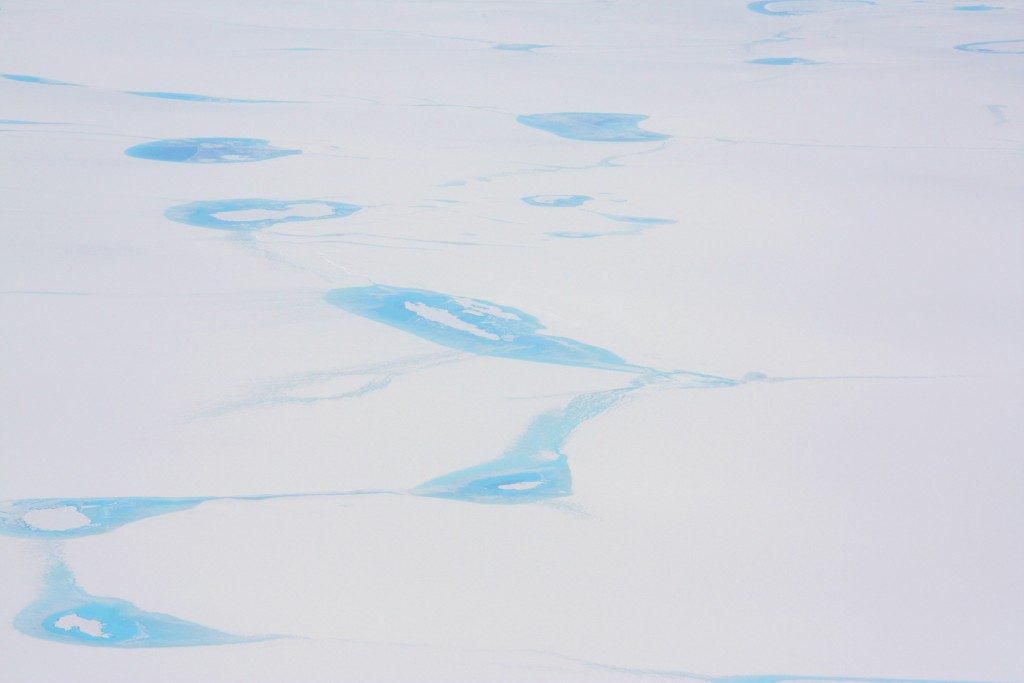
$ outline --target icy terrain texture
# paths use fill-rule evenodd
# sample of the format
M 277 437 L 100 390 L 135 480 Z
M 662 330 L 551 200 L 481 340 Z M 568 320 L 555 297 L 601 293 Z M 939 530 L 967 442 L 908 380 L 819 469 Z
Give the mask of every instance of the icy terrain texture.
M 81 3 L 17 0 L 0 3 L 0 683 L 296 683 L 687 681 L 700 683 L 1024 681 L 1024 393 L 1024 2 L 939 0 L 406 0 Z

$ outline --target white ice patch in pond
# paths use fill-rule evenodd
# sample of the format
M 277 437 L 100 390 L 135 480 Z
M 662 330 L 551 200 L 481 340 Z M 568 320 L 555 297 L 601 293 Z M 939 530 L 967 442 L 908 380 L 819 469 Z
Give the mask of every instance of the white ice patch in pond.
M 514 314 L 503 310 L 499 307 L 482 303 L 471 299 L 460 297 L 453 297 L 453 300 L 464 307 L 465 312 L 478 316 L 489 315 L 511 320 L 519 320 L 520 318 Z
M 406 309 L 425 319 L 462 331 L 468 332 L 477 336 L 491 340 L 498 340 L 503 338 L 495 334 L 486 331 L 468 322 L 462 320 L 449 311 L 419 303 L 412 303 L 406 302 L 404 305 Z
M 53 531 L 61 531 L 79 528 L 90 524 L 91 519 L 72 506 L 63 506 L 61 507 L 30 510 L 22 516 L 22 520 L 31 527 L 42 530 Z
M 71 631 L 75 629 L 87 635 L 98 638 L 109 638 L 111 635 L 103 630 L 103 623 L 98 620 L 85 618 L 73 613 L 62 616 L 54 623 L 54 627 L 67 631 Z
M 219 220 L 237 221 L 278 220 L 291 217 L 314 218 L 321 218 L 330 216 L 335 211 L 328 204 L 302 204 L 283 210 L 251 209 L 217 212 L 211 215 Z
M 541 485 L 544 481 L 538 480 L 534 481 L 528 481 L 500 484 L 496 488 L 507 490 L 527 490 L 535 488 Z

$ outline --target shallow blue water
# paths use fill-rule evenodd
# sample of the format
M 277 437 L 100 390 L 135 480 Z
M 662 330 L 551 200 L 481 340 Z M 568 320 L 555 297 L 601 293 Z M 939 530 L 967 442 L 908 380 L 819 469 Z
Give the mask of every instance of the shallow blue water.
M 327 302 L 344 310 L 396 328 L 447 347 L 478 354 L 547 363 L 621 370 L 637 370 L 612 352 L 567 338 L 537 334 L 543 327 L 537 318 L 517 309 L 487 301 L 472 299 L 424 290 L 372 285 L 332 290 L 325 297 Z
M 592 197 L 581 195 L 536 195 L 532 196 L 521 197 L 521 201 L 534 206 L 566 208 L 567 207 L 577 207 L 592 199 Z
M 980 4 L 976 5 L 963 5 L 954 7 L 954 11 L 969 11 L 973 12 L 980 11 L 990 11 L 1004 9 L 1001 7 L 991 6 L 989 5 Z
M 557 135 L 561 137 L 575 140 L 605 142 L 640 142 L 670 139 L 670 135 L 641 129 L 638 124 L 650 117 L 644 115 L 616 113 L 572 112 L 561 112 L 524 115 L 518 116 L 517 121 L 521 124 Z
M 796 57 L 766 57 L 750 60 L 746 62 L 751 64 L 789 66 L 792 65 L 811 65 L 819 63 L 812 60 Z
M 201 138 L 166 139 L 140 144 L 125 150 L 125 155 L 142 159 L 187 163 L 236 163 L 261 161 L 291 155 L 301 154 L 301 150 L 279 148 L 271 146 L 267 140 L 247 138 Z
M 269 103 L 282 102 L 279 100 L 227 98 L 200 95 L 198 94 L 171 92 L 151 91 L 126 91 L 126 94 L 151 98 L 213 103 L 236 103 L 240 104 L 251 103 Z
M 796 16 L 840 9 L 844 6 L 861 5 L 871 5 L 875 4 L 873 0 L 759 0 L 751 3 L 747 6 L 751 11 L 770 16 Z
M 8 80 L 36 84 L 63 86 L 71 86 L 78 87 L 78 84 L 71 83 L 62 81 L 35 76 L 22 74 L 0 74 L 0 76 Z
M 127 601 L 115 598 L 92 596 L 79 587 L 69 569 L 64 564 L 56 564 L 49 569 L 44 579 L 43 594 L 14 618 L 14 626 L 25 635 L 66 643 L 91 646 L 124 648 L 172 647 L 227 644 L 268 640 L 277 636 L 246 637 L 215 630 L 165 614 L 144 611 Z
M 955 46 L 955 49 L 963 51 L 990 54 L 1024 54 L 1024 39 L 1014 39 L 1012 40 L 990 41 L 962 44 Z M 997 48 L 991 46 L 1004 46 L 1009 46 L 1009 49 Z
M 274 200 L 255 198 L 199 201 L 172 207 L 165 211 L 165 216 L 170 220 L 199 227 L 244 232 L 257 230 L 281 223 L 321 220 L 345 217 L 358 211 L 363 207 L 353 204 L 320 200 Z M 218 216 L 217 214 L 235 211 L 257 211 L 280 212 L 282 216 L 235 220 Z M 303 207 L 324 207 L 331 210 L 328 214 L 310 216 L 296 215 L 289 215 L 285 213 Z
M 493 49 L 507 51 L 518 51 L 531 52 L 536 49 L 549 47 L 551 45 L 523 43 L 497 43 L 492 46 Z
M 417 495 L 453 499 L 477 503 L 524 503 L 572 495 L 572 479 L 567 456 L 561 451 L 572 432 L 582 424 L 612 407 L 629 393 L 643 386 L 644 382 L 638 378 L 627 387 L 577 396 L 564 409 L 547 412 L 537 417 L 511 447 L 497 460 L 461 470 L 431 480 L 410 491 Z

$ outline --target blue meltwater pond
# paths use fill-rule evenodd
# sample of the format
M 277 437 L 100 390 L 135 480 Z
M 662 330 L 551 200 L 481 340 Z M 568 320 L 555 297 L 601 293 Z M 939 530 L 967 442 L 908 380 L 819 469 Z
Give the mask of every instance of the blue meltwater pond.
M 228 644 L 268 640 L 277 636 L 240 636 L 212 629 L 165 614 L 141 610 L 130 602 L 117 598 L 99 597 L 88 594 L 77 584 L 71 571 L 63 563 L 55 563 L 44 576 L 44 588 L 42 594 L 14 618 L 14 627 L 26 635 L 65 643 L 98 647 L 133 648 L 177 647 Z
M 578 207 L 593 198 L 585 195 L 534 195 L 520 198 L 522 201 L 532 206 L 561 208 Z
M 142 159 L 183 163 L 237 163 L 261 161 L 286 156 L 301 154 L 301 150 L 274 147 L 265 139 L 210 137 L 201 138 L 164 139 L 145 143 L 128 148 L 124 153 L 131 157 Z
M 295 200 L 277 200 L 254 198 L 197 201 L 172 207 L 165 211 L 165 216 L 172 221 L 200 227 L 230 231 L 247 232 L 266 228 L 280 223 L 301 222 L 346 217 L 358 211 L 363 207 L 355 204 L 313 199 Z
M 670 139 L 670 135 L 641 129 L 638 124 L 649 118 L 647 115 L 614 113 L 562 112 L 522 115 L 516 118 L 519 123 L 569 139 L 596 142 L 641 142 Z
M 788 17 L 835 11 L 859 5 L 871 5 L 875 4 L 873 0 L 758 0 L 747 5 L 749 10 L 769 16 Z
M 417 289 L 375 285 L 331 290 L 325 297 L 327 302 L 349 312 L 396 328 L 441 345 L 476 354 L 547 363 L 632 371 L 637 369 L 610 351 L 568 338 L 538 334 L 543 327 L 537 318 L 517 309 L 487 301 Z

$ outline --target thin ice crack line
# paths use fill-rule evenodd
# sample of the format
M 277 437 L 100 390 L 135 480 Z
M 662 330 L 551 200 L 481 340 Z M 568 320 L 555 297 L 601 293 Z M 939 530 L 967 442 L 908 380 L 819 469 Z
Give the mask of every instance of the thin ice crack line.
M 596 168 L 623 167 L 625 165 L 614 163 L 618 160 L 629 157 L 657 153 L 667 148 L 667 144 L 663 142 L 654 147 L 634 152 L 606 156 L 593 163 L 580 166 L 570 166 L 551 164 L 542 164 L 531 162 L 513 162 L 527 165 L 531 168 L 509 171 L 497 172 L 476 176 L 473 180 L 488 182 L 495 178 L 534 173 L 555 173 L 564 171 L 583 170 L 588 170 Z
M 893 151 L 948 151 L 961 152 L 965 151 L 986 152 L 998 152 L 1019 153 L 1024 152 L 1024 148 L 1002 147 L 968 147 L 917 145 L 878 145 L 800 142 L 763 140 L 736 138 L 714 137 L 678 136 L 683 139 L 730 144 L 743 144 L 808 148 L 870 150 Z M 1024 144 L 1015 140 L 1010 140 L 1015 144 Z

